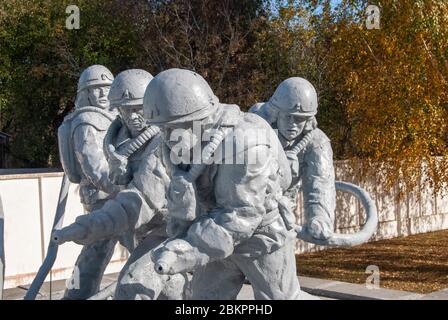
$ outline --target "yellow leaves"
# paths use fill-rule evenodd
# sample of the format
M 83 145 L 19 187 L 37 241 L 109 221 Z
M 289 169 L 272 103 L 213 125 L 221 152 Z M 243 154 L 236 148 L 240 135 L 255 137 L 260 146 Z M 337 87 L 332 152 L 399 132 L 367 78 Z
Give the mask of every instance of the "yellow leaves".
M 293 6 L 287 6 L 289 7 L 284 7 L 280 8 L 279 13 L 280 21 L 282 21 L 285 23 L 287 23 L 295 17 L 297 12 Z
M 448 87 L 439 76 L 441 67 L 435 68 L 428 57 L 428 51 L 433 55 L 434 48 L 445 47 L 448 39 L 437 39 L 425 37 L 426 46 L 418 45 L 421 31 L 418 27 L 413 27 L 416 17 L 409 16 L 404 19 L 399 10 L 394 12 L 385 12 L 389 15 L 387 29 L 381 31 L 381 37 L 373 36 L 369 32 L 356 30 L 352 28 L 339 28 L 332 39 L 329 58 L 330 72 L 327 79 L 336 84 L 336 96 L 347 114 L 348 124 L 351 128 L 350 144 L 354 146 L 355 153 L 345 156 L 362 156 L 378 161 L 385 161 L 390 158 L 396 158 L 396 166 L 391 166 L 388 174 L 392 177 L 394 172 L 404 165 L 402 160 L 406 159 L 408 168 L 414 167 L 425 156 L 448 155 L 447 134 L 447 113 L 443 110 L 448 103 L 447 98 Z M 435 170 L 439 176 L 448 178 L 447 173 Z M 440 15 L 432 21 L 438 23 Z M 440 14 L 430 10 L 429 14 Z M 425 30 L 429 35 L 432 30 Z

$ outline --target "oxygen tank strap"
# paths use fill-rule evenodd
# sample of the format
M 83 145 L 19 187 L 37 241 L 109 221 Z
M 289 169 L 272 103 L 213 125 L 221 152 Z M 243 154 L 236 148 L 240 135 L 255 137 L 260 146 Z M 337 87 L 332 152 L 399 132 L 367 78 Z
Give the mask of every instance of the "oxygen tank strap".
M 222 127 L 217 130 L 216 134 L 212 135 L 210 142 L 205 146 L 202 152 L 203 157 L 201 163 L 192 165 L 188 173 L 189 177 L 191 181 L 195 181 L 204 171 L 206 167 L 211 161 L 214 154 L 223 141 L 227 135 L 230 130 L 226 127 Z
M 157 127 L 149 127 L 135 138 L 127 142 L 125 148 L 124 146 L 124 150 L 120 151 L 119 154 L 127 158 L 129 158 L 132 154 L 136 152 L 147 142 L 160 132 L 160 129 Z
M 302 150 L 304 150 L 311 140 L 314 134 L 314 130 L 312 130 L 305 135 L 291 150 L 294 154 L 298 155 Z
M 150 126 L 138 136 L 130 141 L 129 142 L 126 146 L 125 149 L 119 153 L 128 158 L 134 153 L 139 150 L 142 146 L 159 133 L 160 129 L 159 128 L 154 126 Z

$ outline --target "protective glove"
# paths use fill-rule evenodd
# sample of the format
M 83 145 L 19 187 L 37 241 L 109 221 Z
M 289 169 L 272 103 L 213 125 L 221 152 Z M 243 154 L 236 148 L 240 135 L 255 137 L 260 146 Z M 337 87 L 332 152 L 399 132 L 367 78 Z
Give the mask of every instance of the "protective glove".
M 167 205 L 168 211 L 170 216 L 186 221 L 192 221 L 198 216 L 199 210 L 197 207 L 196 194 L 196 187 L 194 183 L 188 179 L 187 171 L 178 170 L 173 176 L 169 186 L 167 197 Z
M 132 178 L 132 174 L 128 166 L 128 161 L 127 157 L 123 156 L 116 152 L 110 152 L 108 162 L 110 167 L 109 174 L 109 178 L 113 184 L 118 185 L 126 185 L 130 182 Z
M 306 227 L 309 233 L 313 238 L 321 240 L 325 240 L 329 238 L 330 238 L 333 233 L 333 224 L 330 219 L 330 218 L 324 215 L 317 215 L 310 218 L 309 219 L 306 224 Z

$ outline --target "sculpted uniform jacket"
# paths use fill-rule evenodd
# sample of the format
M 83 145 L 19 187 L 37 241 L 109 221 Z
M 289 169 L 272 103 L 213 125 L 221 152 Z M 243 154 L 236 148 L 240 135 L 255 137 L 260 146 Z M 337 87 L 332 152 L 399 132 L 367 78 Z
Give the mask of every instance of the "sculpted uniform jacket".
M 243 164 L 226 164 L 226 151 L 221 150 L 222 154 L 217 153 L 217 158 L 222 158 L 224 163 L 215 163 L 208 165 L 203 173 L 196 181 L 198 203 L 201 208 L 202 214 L 193 223 L 188 230 L 184 239 L 210 257 L 211 261 L 225 258 L 233 254 L 255 257 L 272 252 L 282 247 L 291 237 L 295 237 L 286 227 L 282 217 L 279 212 L 277 199 L 289 185 L 291 180 L 289 165 L 275 134 L 267 123 L 256 115 L 241 112 L 237 106 L 228 105 L 220 108 L 223 113 L 219 122 L 221 126 L 234 129 L 233 133 L 228 134 L 226 139 L 232 139 L 229 144 L 236 150 L 241 150 L 242 143 L 246 138 L 247 143 L 242 152 L 245 156 L 254 155 L 258 156 L 257 161 Z M 268 142 L 258 142 L 255 136 L 256 129 L 274 138 Z M 174 165 L 166 165 L 169 171 Z M 234 152 L 234 162 L 238 152 Z M 222 143 L 227 146 L 226 142 Z
M 307 218 L 315 217 L 320 215 L 329 217 L 334 222 L 335 200 L 336 191 L 335 188 L 335 178 L 333 162 L 333 154 L 329 138 L 319 128 L 314 129 L 312 138 L 305 148 L 294 158 L 288 157 L 291 164 L 291 168 L 299 168 L 298 173 L 295 169 L 291 170 L 292 174 L 292 182 L 288 192 L 291 198 L 296 196 L 297 191 L 303 191 L 305 213 Z M 294 141 L 287 141 L 280 136 L 280 140 L 286 152 L 295 146 L 296 143 L 300 141 L 301 137 L 299 137 Z
M 79 242 L 84 243 L 91 243 L 97 240 L 115 237 L 119 237 L 126 248 L 132 252 L 142 239 L 150 233 L 166 236 L 165 214 L 163 209 L 166 204 L 165 194 L 169 183 L 169 178 L 164 169 L 159 150 L 161 138 L 158 134 L 149 141 L 138 151 L 133 154 L 129 160 L 133 169 L 132 179 L 128 185 L 113 198 L 108 200 L 101 209 L 93 211 L 88 215 L 79 216 L 75 223 L 81 225 L 85 228 L 87 236 Z
M 291 202 L 296 203 L 297 192 L 303 191 L 305 213 L 307 220 L 312 217 L 323 215 L 329 217 L 334 222 L 335 200 L 336 195 L 335 186 L 335 178 L 333 162 L 333 152 L 331 146 L 330 140 L 321 129 L 317 128 L 313 130 L 313 135 L 311 140 L 303 150 L 295 157 L 288 157 L 290 164 L 292 177 L 292 181 L 290 186 L 285 194 L 290 198 Z M 276 129 L 275 116 L 273 117 L 266 103 L 257 103 L 250 108 L 250 112 L 255 113 L 264 119 Z M 302 138 L 302 135 L 293 141 L 288 141 L 279 134 L 279 138 L 285 151 L 291 150 Z
M 105 135 L 111 121 L 101 113 L 93 112 L 83 112 L 72 119 L 72 144 L 81 178 L 80 185 L 80 194 L 81 202 L 88 208 L 97 202 L 108 198 L 118 191 L 117 186 L 113 185 L 108 177 L 109 171 L 108 164 L 103 151 L 103 143 Z

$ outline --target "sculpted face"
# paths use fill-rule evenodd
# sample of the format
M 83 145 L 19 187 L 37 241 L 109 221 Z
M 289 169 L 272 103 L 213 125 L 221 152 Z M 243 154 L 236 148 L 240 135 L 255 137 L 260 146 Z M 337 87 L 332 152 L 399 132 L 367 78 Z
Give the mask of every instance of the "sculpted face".
M 119 111 L 122 118 L 130 132 L 133 137 L 137 136 L 142 130 L 146 128 L 146 121 L 143 115 L 143 108 L 140 104 L 139 106 L 135 106 L 119 107 Z
M 100 87 L 96 87 L 88 88 L 88 95 L 90 103 L 94 106 L 98 107 L 102 109 L 109 107 L 109 100 L 107 99 L 108 93 L 109 95 L 110 86 L 98 86 Z
M 277 125 L 278 129 L 282 136 L 288 140 L 294 140 L 302 133 L 308 119 L 308 118 L 280 111 L 278 117 L 277 121 Z

